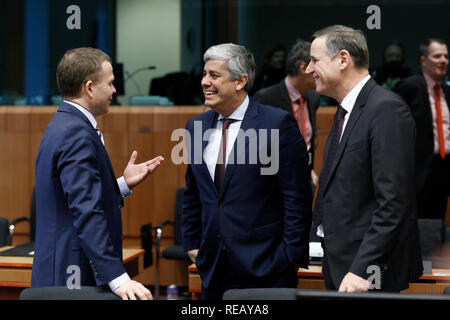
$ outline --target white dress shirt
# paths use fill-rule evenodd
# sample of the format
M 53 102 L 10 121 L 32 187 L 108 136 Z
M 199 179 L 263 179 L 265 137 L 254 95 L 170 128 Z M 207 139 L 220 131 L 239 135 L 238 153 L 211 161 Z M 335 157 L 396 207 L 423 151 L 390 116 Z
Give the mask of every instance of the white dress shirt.
M 223 122 L 219 120 L 225 118 L 219 114 L 217 123 L 208 140 L 209 141 L 204 153 L 204 160 L 206 164 L 211 177 L 214 182 L 215 168 L 217 163 L 222 136 L 222 132 Z M 228 118 L 236 120 L 235 122 L 231 122 L 226 133 L 227 135 L 226 151 L 225 164 L 226 169 L 227 162 L 240 128 L 242 121 L 247 110 L 249 104 L 249 100 L 248 95 L 243 102 Z

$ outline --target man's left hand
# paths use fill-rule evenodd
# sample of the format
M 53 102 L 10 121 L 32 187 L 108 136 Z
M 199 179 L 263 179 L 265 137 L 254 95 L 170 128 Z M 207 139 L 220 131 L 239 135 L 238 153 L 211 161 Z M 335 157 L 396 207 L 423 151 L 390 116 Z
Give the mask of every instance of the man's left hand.
M 124 171 L 123 178 L 124 176 L 125 181 L 130 189 L 134 188 L 136 186 L 140 183 L 145 180 L 148 175 L 154 172 L 164 159 L 161 155 L 145 162 L 138 164 L 134 164 L 137 157 L 137 151 L 133 151 L 129 161 Z
M 366 292 L 368 291 L 370 287 L 370 283 L 369 281 L 354 274 L 350 272 L 348 272 L 343 279 L 341 283 L 339 288 L 339 292 Z

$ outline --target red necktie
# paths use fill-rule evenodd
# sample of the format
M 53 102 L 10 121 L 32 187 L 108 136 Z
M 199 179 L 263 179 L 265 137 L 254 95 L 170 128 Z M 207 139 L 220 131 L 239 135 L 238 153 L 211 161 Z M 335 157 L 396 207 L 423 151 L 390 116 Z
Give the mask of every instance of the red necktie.
M 437 126 L 439 145 L 439 152 L 442 159 L 446 158 L 445 157 L 445 147 L 444 142 L 443 127 L 441 110 L 441 106 L 439 94 L 440 85 L 436 84 L 434 87 L 435 97 L 435 101 L 437 120 Z
M 226 134 L 229 124 L 236 121 L 237 120 L 232 119 L 222 118 L 221 120 L 223 125 L 222 130 L 222 139 L 215 170 L 214 181 L 214 183 L 218 191 L 220 191 L 224 177 L 225 173 L 226 145 Z

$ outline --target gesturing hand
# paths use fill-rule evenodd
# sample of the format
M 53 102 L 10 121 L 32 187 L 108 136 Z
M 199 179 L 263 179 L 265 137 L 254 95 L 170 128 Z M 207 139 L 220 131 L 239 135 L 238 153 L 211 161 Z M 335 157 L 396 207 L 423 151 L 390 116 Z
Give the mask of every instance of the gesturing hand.
M 148 175 L 154 172 L 164 159 L 161 155 L 145 162 L 138 164 L 134 164 L 138 154 L 137 151 L 133 151 L 129 161 L 124 171 L 123 178 L 124 176 L 125 181 L 130 189 L 134 188 L 138 184 L 145 180 Z

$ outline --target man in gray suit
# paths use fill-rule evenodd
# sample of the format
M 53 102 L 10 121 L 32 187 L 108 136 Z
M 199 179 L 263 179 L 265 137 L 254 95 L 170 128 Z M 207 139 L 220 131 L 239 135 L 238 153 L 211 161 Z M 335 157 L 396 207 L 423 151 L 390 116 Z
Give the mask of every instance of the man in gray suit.
M 414 121 L 407 105 L 399 96 L 377 85 L 368 73 L 369 61 L 367 42 L 362 32 L 345 26 L 335 25 L 316 32 L 311 47 L 311 61 L 306 71 L 313 75 L 318 93 L 332 97 L 339 103 L 334 125 L 326 143 L 323 168 L 320 175 L 318 192 L 313 215 L 318 235 L 323 237 L 324 256 L 323 269 L 326 287 L 343 292 L 360 292 L 375 288 L 387 291 L 398 291 L 408 288 L 408 284 L 420 277 L 422 270 L 417 221 L 414 211 L 414 155 L 415 133 Z

